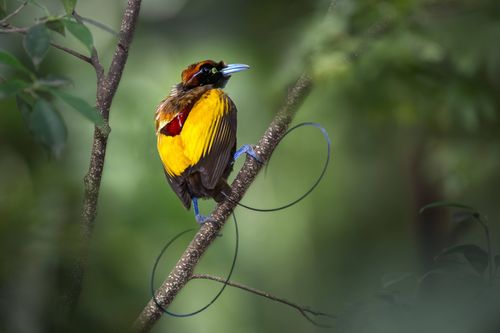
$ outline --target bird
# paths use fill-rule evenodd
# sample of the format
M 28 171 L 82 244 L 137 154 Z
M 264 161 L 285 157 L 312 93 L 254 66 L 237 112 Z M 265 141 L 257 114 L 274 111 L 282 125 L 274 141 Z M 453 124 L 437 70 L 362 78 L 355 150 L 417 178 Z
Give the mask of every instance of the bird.
M 199 214 L 198 198 L 212 198 L 217 202 L 222 201 L 231 192 L 227 179 L 233 168 L 234 160 L 239 156 L 245 153 L 258 160 L 259 158 L 251 145 L 245 145 L 236 151 L 237 117 L 237 109 L 234 102 L 223 90 L 232 74 L 249 69 L 247 64 L 226 64 L 222 61 L 205 60 L 190 65 L 181 72 L 181 82 L 173 86 L 169 94 L 156 108 L 155 125 L 158 152 L 168 182 L 186 209 L 190 209 L 192 202 L 196 220 L 201 225 L 207 218 Z

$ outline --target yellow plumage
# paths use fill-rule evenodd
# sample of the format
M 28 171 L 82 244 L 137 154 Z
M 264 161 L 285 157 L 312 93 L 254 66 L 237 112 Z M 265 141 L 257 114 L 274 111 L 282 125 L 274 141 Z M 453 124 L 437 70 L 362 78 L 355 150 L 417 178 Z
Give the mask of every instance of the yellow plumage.
M 210 151 L 214 143 L 215 133 L 218 132 L 222 117 L 228 112 L 228 100 L 221 89 L 211 89 L 204 93 L 193 106 L 186 121 L 183 126 L 180 134 L 175 136 L 167 136 L 160 133 L 157 134 L 157 147 L 160 157 L 165 169 L 170 176 L 179 176 L 189 167 L 194 165 L 199 162 L 201 158 L 210 153 Z

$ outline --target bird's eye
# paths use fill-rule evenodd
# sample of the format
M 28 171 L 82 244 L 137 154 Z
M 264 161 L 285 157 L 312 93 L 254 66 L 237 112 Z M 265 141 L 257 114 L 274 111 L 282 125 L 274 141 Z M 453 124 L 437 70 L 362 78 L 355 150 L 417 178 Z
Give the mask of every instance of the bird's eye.
M 216 74 L 218 71 L 216 67 L 214 67 L 211 69 L 211 73 L 213 74 Z

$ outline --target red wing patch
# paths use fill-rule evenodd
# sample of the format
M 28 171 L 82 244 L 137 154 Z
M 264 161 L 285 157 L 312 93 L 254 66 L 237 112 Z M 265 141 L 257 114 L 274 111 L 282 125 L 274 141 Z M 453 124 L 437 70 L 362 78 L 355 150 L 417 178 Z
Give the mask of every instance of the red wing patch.
M 159 132 L 167 136 L 175 136 L 180 134 L 183 126 L 190 112 L 190 109 L 188 109 L 180 112 L 165 125 Z

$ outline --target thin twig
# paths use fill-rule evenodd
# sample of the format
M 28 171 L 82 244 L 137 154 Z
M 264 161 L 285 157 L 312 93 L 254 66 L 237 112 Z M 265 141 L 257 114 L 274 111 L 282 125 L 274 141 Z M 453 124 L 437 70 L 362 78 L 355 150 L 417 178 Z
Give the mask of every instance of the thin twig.
M 99 59 L 98 53 L 96 48 L 92 45 L 91 59 L 90 57 L 91 63 L 95 70 L 97 78 L 98 91 L 105 88 L 106 79 L 104 71 L 104 68 Z M 77 22 L 83 25 L 84 18 L 77 13 L 74 9 L 72 15 Z M 106 126 L 102 129 L 105 129 L 109 134 L 110 128 L 107 121 L 105 122 Z M 104 116 L 104 108 L 99 108 L 105 120 L 108 118 Z M 117 32 L 116 35 L 120 35 Z M 99 104 L 99 101 L 96 102 Z M 98 95 L 97 97 L 99 97 L 99 93 Z
M 97 50 L 93 44 L 92 49 L 91 56 L 89 59 L 91 64 L 94 68 L 96 73 L 98 90 L 102 88 L 104 86 L 102 86 L 104 79 L 105 78 L 103 65 L 100 62 Z M 82 24 L 83 26 L 83 18 L 74 10 L 72 14 L 72 15 L 78 23 Z
M 332 318 L 336 318 L 333 315 L 318 311 L 313 310 L 309 308 L 295 303 L 283 298 L 275 296 L 267 292 L 259 290 L 255 288 L 247 286 L 237 282 L 231 281 L 226 281 L 226 279 L 221 277 L 205 274 L 193 274 L 190 278 L 190 280 L 197 279 L 202 279 L 215 281 L 221 283 L 225 283 L 230 286 L 241 289 L 260 296 L 264 297 L 273 301 L 278 302 L 291 307 L 295 309 L 300 312 L 303 317 L 316 326 L 328 328 L 329 325 L 322 324 L 317 322 L 308 315 L 318 316 L 322 316 Z
M 101 66 L 97 57 L 97 53 L 94 47 L 93 54 L 93 58 L 95 53 L 95 59 L 84 55 L 74 50 L 56 43 L 50 41 L 50 45 L 71 55 L 92 65 L 93 65 L 97 72 L 100 71 L 102 72 L 102 64 Z M 0 33 L 15 33 L 26 34 L 30 27 L 17 27 L 13 26 L 6 21 L 12 17 L 20 11 L 27 3 L 26 2 L 18 8 L 12 13 L 1 21 L 0 20 L 0 25 L 5 29 L 0 29 Z
M 20 12 L 28 3 L 29 2 L 25 1 L 15 10 L 11 13 L 6 16 L 1 20 L 0 21 L 0 25 L 2 25 L 5 23 Z
M 55 48 L 63 51 L 73 56 L 90 64 L 92 64 L 91 58 L 80 53 L 74 50 L 58 44 L 53 42 L 51 42 L 50 45 Z
M 74 50 L 56 43 L 50 41 L 50 45 L 55 48 L 63 51 L 73 56 L 90 64 L 92 64 L 92 62 L 91 58 L 80 53 Z M 0 29 L 0 33 L 17 33 L 25 35 L 29 29 L 28 27 L 19 28 L 21 27 L 15 27 L 7 23 L 3 23 L 1 24 L 3 28 L 4 29 Z
M 11 25 L 7 23 L 4 23 L 0 24 L 2 27 L 2 29 L 0 29 L 0 33 L 17 33 L 24 34 L 27 32 L 28 28 L 24 28 L 14 27 Z
M 79 15 L 79 17 L 82 21 L 93 25 L 113 35 L 114 36 L 119 36 L 119 33 L 106 25 L 98 21 L 94 20 L 90 18 L 84 17 Z

